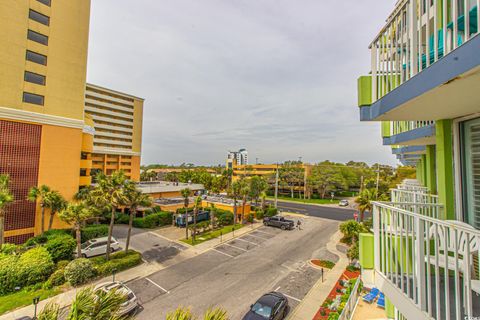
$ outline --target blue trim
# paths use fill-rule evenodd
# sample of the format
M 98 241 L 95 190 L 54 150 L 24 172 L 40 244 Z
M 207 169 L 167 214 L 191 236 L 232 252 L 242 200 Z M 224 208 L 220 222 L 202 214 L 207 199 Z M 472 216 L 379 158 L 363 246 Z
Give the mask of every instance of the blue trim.
M 432 124 L 427 126 L 418 128 L 395 135 L 388 137 L 383 137 L 383 145 L 401 145 L 413 140 L 416 140 L 422 138 L 431 137 L 435 136 L 436 133 L 434 124 Z
M 402 160 L 418 160 L 420 159 L 422 155 L 410 154 L 397 154 L 396 157 L 397 159 Z
M 465 43 L 407 81 L 375 102 L 370 107 L 360 107 L 360 117 L 361 121 L 372 121 L 392 110 L 425 93 L 467 72 L 480 65 L 480 37 L 478 34 Z
M 396 148 L 392 149 L 392 153 L 395 154 L 403 154 L 417 152 L 426 152 L 426 146 L 403 146 L 405 147 Z

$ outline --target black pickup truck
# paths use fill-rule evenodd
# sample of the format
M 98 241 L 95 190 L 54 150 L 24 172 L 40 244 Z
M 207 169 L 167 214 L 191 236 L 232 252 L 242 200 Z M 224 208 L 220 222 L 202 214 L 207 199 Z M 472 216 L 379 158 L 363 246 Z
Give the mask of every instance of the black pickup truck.
M 271 226 L 280 228 L 283 230 L 290 230 L 294 228 L 294 221 L 285 219 L 284 217 L 280 216 L 275 216 L 271 217 L 265 217 L 263 220 L 264 225 L 267 226 Z

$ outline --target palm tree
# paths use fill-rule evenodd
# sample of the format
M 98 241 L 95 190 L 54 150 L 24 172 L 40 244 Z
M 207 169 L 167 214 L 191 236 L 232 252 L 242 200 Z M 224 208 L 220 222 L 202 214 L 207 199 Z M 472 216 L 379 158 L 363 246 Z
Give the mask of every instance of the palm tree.
M 133 218 L 136 216 L 137 208 L 141 206 L 144 207 L 148 207 L 152 205 L 152 201 L 150 197 L 146 194 L 142 193 L 141 191 L 136 188 L 136 184 L 133 182 L 129 182 L 126 189 L 126 200 L 125 204 L 129 209 L 129 224 L 125 248 L 125 252 L 128 252 L 131 235 L 131 233 L 133 222 Z
M 188 241 L 188 213 L 189 199 L 191 192 L 192 191 L 188 188 L 185 188 L 180 191 L 182 196 L 184 199 L 185 215 L 186 233 L 186 238 Z
M 4 240 L 4 229 L 6 209 L 7 206 L 14 201 L 14 197 L 9 188 L 10 181 L 9 176 L 5 174 L 1 174 L 0 177 L 0 249 L 3 244 Z
M 89 287 L 78 291 L 75 298 L 70 307 L 66 320 L 113 320 L 126 319 L 126 317 L 122 317 L 117 314 L 127 297 L 119 291 L 113 290 L 106 292 L 102 290 L 96 291 L 93 288 Z M 50 302 L 38 315 L 38 320 L 53 320 L 66 319 L 60 313 L 59 305 Z
M 248 180 L 242 180 L 244 179 L 240 180 L 241 187 L 240 188 L 240 194 L 242 198 L 242 212 L 241 216 L 242 224 L 245 220 L 245 209 L 246 203 L 250 194 L 251 190 L 250 188 L 250 184 Z
M 192 320 L 197 319 L 190 309 L 188 308 L 179 307 L 174 311 L 167 314 L 166 320 Z M 226 311 L 220 308 L 213 308 L 215 309 L 210 308 L 205 312 L 203 316 L 203 320 L 227 320 L 229 319 Z
M 364 218 L 364 214 L 366 211 L 371 212 L 373 207 L 372 202 L 373 201 L 387 201 L 388 197 L 387 196 L 383 194 L 378 195 L 380 194 L 374 189 L 364 189 L 355 200 L 355 203 L 359 204 L 358 205 L 358 209 L 360 213 L 360 221 L 363 222 Z
M 110 220 L 107 243 L 106 259 L 109 260 L 111 240 L 112 236 L 115 217 L 115 213 L 118 207 L 125 205 L 127 199 L 125 187 L 127 182 L 124 172 L 122 170 L 113 172 L 109 177 L 102 173 L 97 174 L 96 178 L 97 180 L 97 185 L 92 189 L 91 194 L 93 204 L 98 208 L 102 208 L 109 209 L 110 213 Z
M 48 230 L 51 230 L 52 228 L 54 217 L 56 213 L 61 211 L 65 209 L 68 203 L 58 191 L 52 191 L 48 200 L 48 205 L 50 209 L 50 217 L 49 221 Z
M 81 202 L 79 203 L 73 203 L 69 204 L 66 208 L 59 212 L 59 218 L 63 221 L 71 225 L 75 231 L 76 236 L 77 248 L 77 258 L 82 258 L 81 251 L 81 228 L 86 221 L 92 217 L 93 213 L 91 209 L 83 203 Z
M 45 229 L 45 224 L 44 220 L 45 214 L 45 208 L 50 206 L 49 205 L 49 199 L 51 195 L 51 190 L 49 186 L 45 185 L 41 185 L 40 187 L 33 186 L 35 187 L 30 188 L 27 198 L 30 201 L 35 202 L 38 200 L 40 201 L 41 213 L 41 233 L 43 236 Z
M 241 185 L 240 181 L 233 181 L 235 182 L 231 183 L 229 190 L 228 188 L 228 193 L 231 198 L 233 198 L 234 202 L 234 206 L 233 210 L 234 216 L 234 223 L 238 222 L 237 211 L 237 201 L 240 196 L 241 190 Z
M 194 219 L 194 223 L 192 239 L 192 243 L 196 242 L 195 241 L 196 230 L 197 224 L 197 218 L 198 212 L 202 202 L 202 198 L 199 196 L 197 196 L 194 201 L 194 213 L 193 217 Z

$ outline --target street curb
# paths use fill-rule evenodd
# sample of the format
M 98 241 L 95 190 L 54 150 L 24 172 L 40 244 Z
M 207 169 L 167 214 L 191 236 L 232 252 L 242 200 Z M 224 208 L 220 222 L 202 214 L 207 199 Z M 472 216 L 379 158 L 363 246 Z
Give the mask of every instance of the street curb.
M 349 207 L 343 207 L 333 204 L 322 204 L 310 203 L 298 202 L 300 201 L 285 200 L 281 199 L 283 200 L 278 200 L 278 202 L 282 202 L 294 204 L 298 204 L 312 206 L 316 206 L 325 207 L 342 209 L 347 210 L 355 210 L 355 208 Z M 266 198 L 269 200 L 273 200 L 274 202 L 274 199 L 270 199 Z

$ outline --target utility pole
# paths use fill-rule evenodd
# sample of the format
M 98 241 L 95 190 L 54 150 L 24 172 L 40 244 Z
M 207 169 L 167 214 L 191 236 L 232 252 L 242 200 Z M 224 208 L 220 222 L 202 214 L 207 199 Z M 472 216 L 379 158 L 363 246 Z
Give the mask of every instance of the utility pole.
M 279 172 L 279 167 L 277 162 L 276 170 L 275 187 L 275 208 L 277 208 L 278 196 L 278 188 Z
M 303 166 L 304 172 L 304 200 L 306 200 L 307 186 L 307 168 L 304 164 Z
M 376 187 L 376 197 L 378 198 L 379 185 L 380 173 L 380 164 L 377 164 L 377 172 Z
M 258 166 L 258 159 L 260 158 L 256 157 L 256 163 Z
M 363 190 L 364 181 L 364 177 L 362 174 L 361 178 L 360 191 L 359 193 L 361 194 Z

